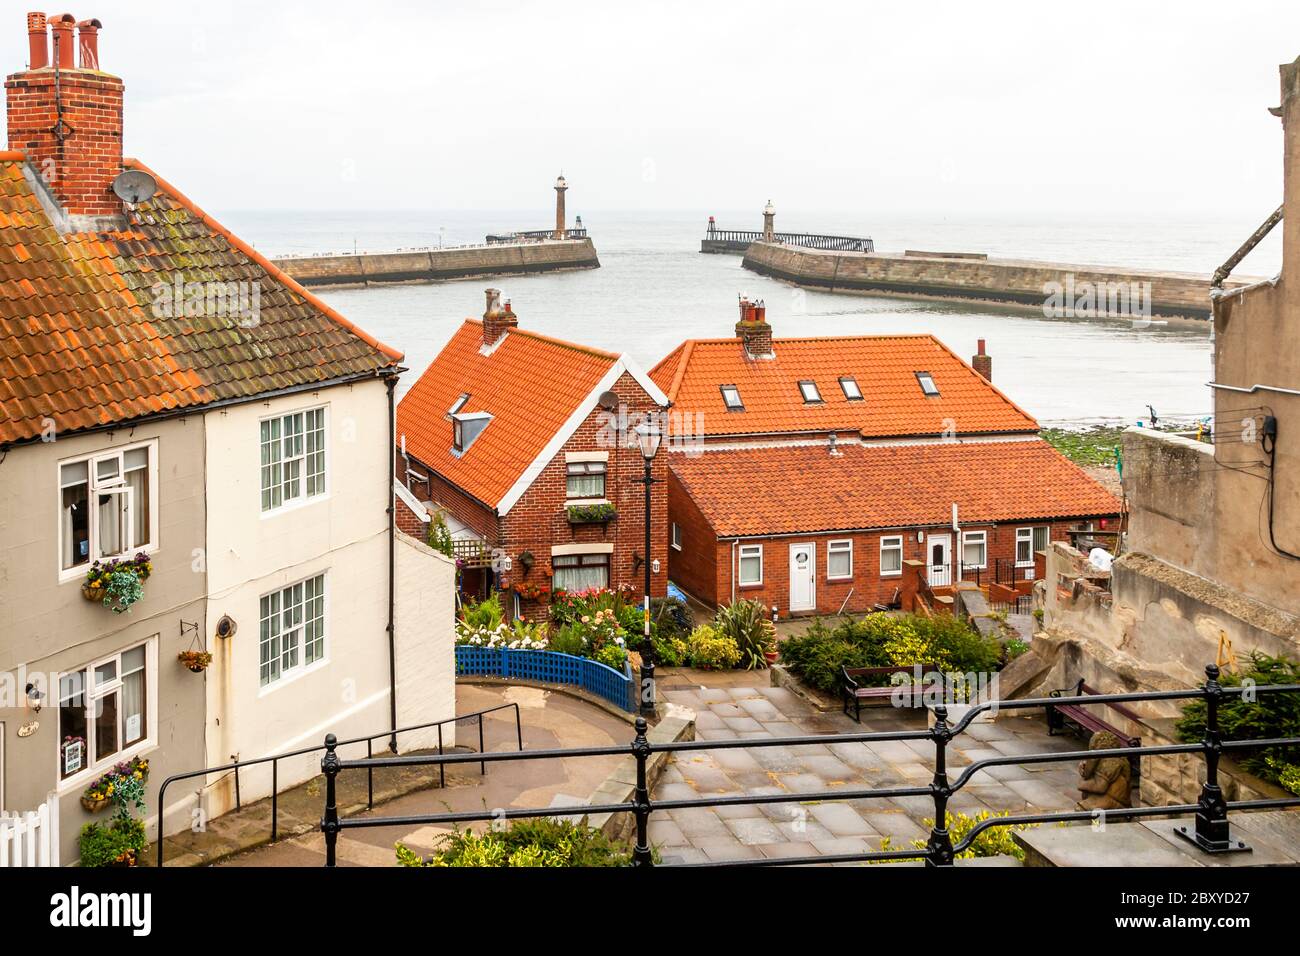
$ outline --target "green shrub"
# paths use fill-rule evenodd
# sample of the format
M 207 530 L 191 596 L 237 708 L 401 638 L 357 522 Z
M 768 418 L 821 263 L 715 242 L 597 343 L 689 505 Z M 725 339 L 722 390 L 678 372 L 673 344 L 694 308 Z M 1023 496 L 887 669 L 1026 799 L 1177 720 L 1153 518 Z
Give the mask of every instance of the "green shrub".
M 1011 639 L 1003 645 L 1005 656 L 1007 662 L 1014 660 L 1029 650 L 1030 645 L 1019 639 Z
M 1278 774 L 1278 782 L 1282 788 L 1295 795 L 1300 796 L 1300 765 L 1284 763 L 1273 758 L 1266 758 L 1267 764 Z
M 135 866 L 139 856 L 147 847 L 144 822 L 128 817 L 116 819 L 109 827 L 93 822 L 83 826 L 79 839 L 80 863 L 81 867 L 124 867 Z
M 662 598 L 653 598 L 651 604 L 653 633 L 670 638 L 687 638 L 694 627 L 694 616 L 686 602 L 673 596 Z
M 1036 828 L 1039 824 L 1016 824 L 989 827 L 978 834 L 968 848 L 956 854 L 954 859 L 968 859 L 1001 856 L 1010 856 L 1023 862 L 1024 850 L 1013 840 L 1011 830 L 1024 830 Z M 948 812 L 945 818 L 951 844 L 956 848 L 977 825 L 987 820 L 1011 816 L 1007 811 L 995 814 L 985 810 L 972 817 L 965 814 Z M 917 839 L 909 842 L 914 849 L 926 849 L 927 840 Z M 881 851 L 893 850 L 889 837 L 884 837 L 881 842 Z M 928 828 L 933 828 L 934 818 L 926 818 L 923 824 Z
M 740 661 L 740 650 L 733 639 L 718 634 L 711 625 L 701 625 L 692 632 L 688 641 L 689 660 L 692 666 L 705 669 L 731 669 Z
M 610 867 L 631 865 L 631 854 L 627 849 L 611 841 L 600 831 L 568 821 L 539 818 L 514 821 L 508 829 L 489 831 L 481 835 L 461 830 L 442 837 L 433 855 L 425 860 L 400 843 L 395 846 L 399 865 L 411 867 Z
M 1236 694 L 1224 699 L 1219 708 L 1219 730 L 1225 740 L 1300 736 L 1300 694 L 1260 694 L 1251 702 Z M 1256 652 L 1250 656 L 1248 669 L 1241 676 L 1225 672 L 1219 680 L 1225 686 L 1240 686 L 1245 679 L 1259 685 L 1300 683 L 1300 663 L 1284 658 L 1275 658 Z M 1281 766 L 1300 763 L 1300 746 L 1275 746 L 1250 750 L 1235 750 L 1232 755 L 1246 770 L 1274 783 L 1281 783 Z M 1183 716 L 1176 725 L 1176 731 L 1182 742 L 1202 741 L 1205 731 L 1206 701 L 1199 699 L 1188 702 L 1183 709 Z
M 916 615 L 872 613 L 860 618 L 843 621 L 830 628 L 821 620 L 814 621 L 803 635 L 786 639 L 780 646 L 781 659 L 809 685 L 829 693 L 837 692 L 842 682 L 841 668 L 936 665 L 948 672 L 967 673 L 990 673 L 998 668 L 1001 658 L 1001 647 L 995 639 L 983 637 L 959 619 L 945 615 L 927 618 Z M 889 677 L 875 677 L 868 682 L 881 687 L 889 682 Z
M 580 628 L 572 624 L 565 624 L 552 632 L 549 638 L 548 649 L 557 652 L 582 657 L 587 655 L 587 643 Z
M 654 636 L 652 640 L 656 663 L 671 667 L 683 666 L 689 663 L 689 647 L 687 641 L 679 637 Z
M 719 636 L 735 641 L 739 654 L 739 666 L 749 670 L 767 668 L 765 653 L 773 648 L 771 633 L 768 629 L 765 604 L 754 600 L 739 600 L 730 605 L 718 608 L 712 627 Z
M 621 673 L 624 669 L 624 665 L 627 660 L 627 651 L 621 646 L 611 642 L 600 647 L 593 656 L 594 660 Z
M 462 618 L 467 628 L 472 630 L 493 631 L 504 621 L 504 612 L 501 605 L 498 593 L 494 592 L 487 598 L 476 603 L 466 604 L 462 612 Z
M 426 542 L 432 549 L 441 553 L 448 557 L 454 557 L 452 538 L 443 511 L 437 511 L 430 522 L 426 538 Z

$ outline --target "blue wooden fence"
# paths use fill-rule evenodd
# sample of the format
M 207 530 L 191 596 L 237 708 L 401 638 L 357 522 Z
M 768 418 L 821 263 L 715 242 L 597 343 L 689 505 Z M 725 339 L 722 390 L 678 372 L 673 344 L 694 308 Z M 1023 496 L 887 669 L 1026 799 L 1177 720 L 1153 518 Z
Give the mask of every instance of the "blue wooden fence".
M 630 712 L 637 711 L 635 685 L 629 664 L 625 662 L 623 674 L 594 660 L 551 651 L 517 650 L 457 645 L 456 649 L 456 672 L 458 676 L 482 675 L 576 686 Z

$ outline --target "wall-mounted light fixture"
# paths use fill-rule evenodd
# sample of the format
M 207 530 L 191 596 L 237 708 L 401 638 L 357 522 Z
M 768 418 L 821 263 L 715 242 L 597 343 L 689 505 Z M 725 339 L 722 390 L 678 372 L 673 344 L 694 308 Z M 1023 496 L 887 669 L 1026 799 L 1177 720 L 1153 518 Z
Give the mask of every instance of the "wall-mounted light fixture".
M 27 704 L 35 713 L 39 714 L 43 705 L 44 695 L 34 683 L 28 682 L 25 689 Z

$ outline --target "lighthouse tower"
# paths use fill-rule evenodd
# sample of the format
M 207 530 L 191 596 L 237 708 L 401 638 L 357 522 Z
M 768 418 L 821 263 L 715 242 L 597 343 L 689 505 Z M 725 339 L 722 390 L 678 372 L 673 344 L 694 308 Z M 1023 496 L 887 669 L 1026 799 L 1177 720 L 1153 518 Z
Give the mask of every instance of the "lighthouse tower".
M 565 194 L 568 188 L 567 183 L 562 173 L 558 178 L 554 187 L 557 193 L 556 208 L 556 221 L 554 235 L 554 239 L 565 239 L 566 233 Z
M 763 242 L 775 242 L 774 221 L 775 210 L 770 198 L 763 210 L 764 225 L 763 226 Z

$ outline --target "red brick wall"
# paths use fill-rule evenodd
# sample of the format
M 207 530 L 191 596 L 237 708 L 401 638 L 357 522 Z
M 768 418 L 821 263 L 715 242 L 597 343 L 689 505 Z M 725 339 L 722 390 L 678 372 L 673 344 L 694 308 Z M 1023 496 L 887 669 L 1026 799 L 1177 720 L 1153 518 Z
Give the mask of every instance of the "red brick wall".
M 811 542 L 816 544 L 816 614 L 836 613 L 848 598 L 845 611 L 864 612 L 876 604 L 889 602 L 902 582 L 901 576 L 883 577 L 879 573 L 880 537 L 903 536 L 903 559 L 924 561 L 926 544 L 917 541 L 917 529 L 856 534 L 820 534 L 745 540 L 744 544 L 764 544 L 763 581 L 760 586 L 734 588 L 737 598 L 758 599 L 768 606 L 776 604 L 782 617 L 789 616 L 789 547 L 793 544 Z M 1051 527 L 1051 540 L 1068 540 L 1067 530 L 1079 523 L 1074 520 L 964 526 L 963 531 L 988 531 L 987 566 L 982 573 L 983 582 L 991 582 L 997 558 L 1014 559 L 1017 528 L 1047 525 Z M 853 579 L 848 581 L 832 581 L 827 578 L 827 542 L 847 538 L 853 541 Z M 717 565 L 716 603 L 726 603 L 731 600 L 732 542 L 717 540 L 712 552 Z M 941 529 L 923 529 L 927 533 L 950 534 L 954 553 L 960 554 L 960 536 Z M 736 561 L 738 576 L 739 558 L 738 551 Z M 706 594 L 696 595 L 708 601 Z M 973 580 L 973 571 L 966 576 Z
M 401 498 L 395 498 L 396 505 L 395 518 L 398 529 L 419 541 L 425 542 L 427 538 L 427 524 L 419 518 Z
M 60 145 L 52 130 L 56 123 L 55 70 L 48 69 L 15 74 L 6 79 L 8 141 L 10 149 L 24 150 L 35 171 L 49 184 L 65 211 L 75 215 L 121 215 L 124 207 L 111 191 L 111 182 L 122 171 L 123 85 L 119 78 L 105 74 L 66 69 L 58 71 L 65 122 L 71 131 Z
M 503 578 L 510 587 L 519 581 L 551 587 L 551 551 L 553 546 L 584 543 L 611 544 L 610 586 L 631 585 L 639 599 L 643 592 L 644 567 L 634 565 L 634 556 L 644 552 L 644 485 L 639 482 L 645 469 L 639 448 L 608 447 L 606 417 L 601 409 L 595 409 L 501 521 L 500 544 L 514 560 L 513 570 Z M 617 511 L 617 518 L 606 525 L 569 525 L 566 512 L 567 482 L 566 452 L 607 451 L 606 497 Z M 669 571 L 667 512 L 667 451 L 661 450 L 654 463 L 651 509 L 652 521 L 651 558 L 660 560 L 660 573 L 652 576 L 652 596 L 664 595 Z M 647 412 L 657 409 L 652 399 L 631 376 L 624 374 L 612 388 L 627 407 L 629 428 Z M 530 550 L 536 561 L 526 574 L 518 556 Z M 540 611 L 537 603 L 524 601 L 525 617 Z
M 683 547 L 680 551 L 670 547 L 668 562 L 669 575 L 674 583 L 701 600 L 713 604 L 727 600 L 727 596 L 719 593 L 719 551 L 716 533 L 670 468 L 668 480 L 668 518 L 680 527 Z

